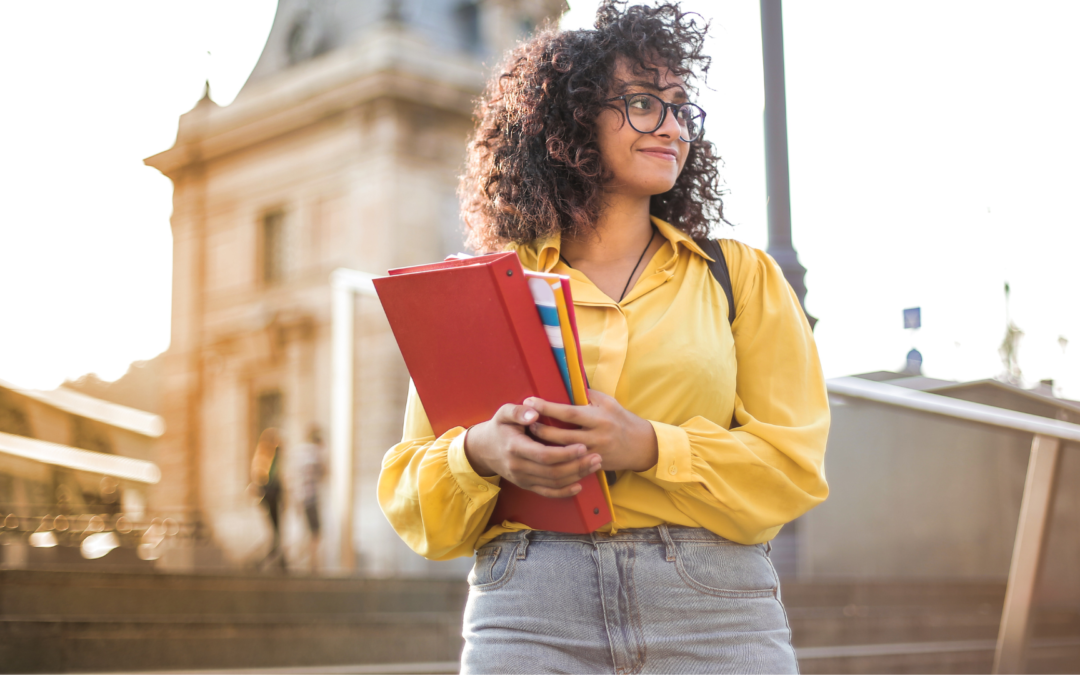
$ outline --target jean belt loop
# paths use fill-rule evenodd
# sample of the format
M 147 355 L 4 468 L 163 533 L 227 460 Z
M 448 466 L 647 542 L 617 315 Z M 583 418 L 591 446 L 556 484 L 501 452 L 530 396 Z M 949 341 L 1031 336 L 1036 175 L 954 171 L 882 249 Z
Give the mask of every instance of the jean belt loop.
M 674 542 L 671 536 L 667 524 L 662 524 L 657 527 L 664 542 L 666 553 L 666 559 L 668 562 L 672 562 L 676 560 L 676 550 Z
M 771 554 L 771 541 L 767 541 L 766 543 L 765 541 L 765 550 L 767 555 Z
M 518 560 L 525 560 L 526 558 L 527 548 L 530 542 L 529 537 L 530 530 L 522 530 L 520 532 L 516 558 Z

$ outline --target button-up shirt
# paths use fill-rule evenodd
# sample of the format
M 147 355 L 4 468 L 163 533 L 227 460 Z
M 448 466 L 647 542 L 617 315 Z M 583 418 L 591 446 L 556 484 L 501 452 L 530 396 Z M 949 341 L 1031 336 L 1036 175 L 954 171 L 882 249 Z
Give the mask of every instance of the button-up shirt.
M 829 425 L 827 394 L 812 333 L 796 297 L 775 261 L 764 252 L 732 240 L 719 241 L 731 273 L 737 318 L 729 325 L 726 295 L 709 270 L 709 258 L 689 236 L 656 217 L 652 220 L 665 241 L 621 302 L 609 298 L 582 274 L 559 260 L 559 235 L 514 247 L 526 269 L 569 275 L 585 369 L 590 387 L 614 397 L 625 408 L 652 424 L 660 450 L 656 465 L 642 472 L 623 471 L 611 488 L 614 522 L 600 531 L 668 525 L 705 528 L 736 543 L 753 544 L 771 540 L 784 525 L 824 500 L 828 493 L 823 464 Z M 482 477 L 473 470 L 464 452 L 465 429 L 457 426 L 436 439 L 414 387 L 410 386 L 402 441 L 390 449 L 384 458 L 378 491 L 381 507 L 395 530 L 412 549 L 431 560 L 466 556 L 500 533 L 529 528 L 518 522 L 488 522 L 499 493 L 500 477 Z

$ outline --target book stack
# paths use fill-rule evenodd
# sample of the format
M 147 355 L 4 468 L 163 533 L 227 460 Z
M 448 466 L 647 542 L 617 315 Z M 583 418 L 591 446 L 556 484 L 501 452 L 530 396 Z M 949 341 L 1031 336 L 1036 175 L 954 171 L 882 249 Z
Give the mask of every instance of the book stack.
M 538 311 L 570 401 L 576 405 L 588 405 L 587 385 L 570 288 L 569 277 L 559 275 L 526 271 L 528 286 Z
M 587 385 L 568 277 L 523 270 L 515 252 L 473 257 L 460 257 L 439 263 L 390 270 L 389 275 L 373 282 L 434 433 L 438 436 L 455 427 L 467 427 L 486 421 L 505 403 L 520 404 L 531 396 L 557 403 L 588 404 Z M 518 522 L 535 529 L 572 533 L 589 533 L 612 521 L 613 510 L 605 474 L 601 470 L 581 481 L 582 491 L 566 499 L 547 498 L 503 480 L 491 523 Z M 541 417 L 540 423 L 566 428 L 565 423 Z

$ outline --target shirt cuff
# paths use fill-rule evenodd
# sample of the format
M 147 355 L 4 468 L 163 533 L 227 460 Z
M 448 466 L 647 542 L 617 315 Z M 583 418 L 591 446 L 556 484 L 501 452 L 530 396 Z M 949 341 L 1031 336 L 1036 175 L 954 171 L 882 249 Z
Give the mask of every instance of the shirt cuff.
M 675 489 L 683 484 L 695 481 L 689 437 L 686 431 L 680 427 L 649 420 L 657 439 L 658 449 L 658 458 L 656 466 L 640 473 L 647 479 L 662 484 L 670 484 L 669 489 Z
M 447 451 L 447 458 L 451 473 L 461 489 L 472 501 L 479 503 L 484 503 L 496 497 L 500 491 L 499 485 L 501 478 L 497 475 L 489 477 L 479 476 L 472 467 L 465 453 L 465 437 L 467 432 L 463 431 L 452 440 Z

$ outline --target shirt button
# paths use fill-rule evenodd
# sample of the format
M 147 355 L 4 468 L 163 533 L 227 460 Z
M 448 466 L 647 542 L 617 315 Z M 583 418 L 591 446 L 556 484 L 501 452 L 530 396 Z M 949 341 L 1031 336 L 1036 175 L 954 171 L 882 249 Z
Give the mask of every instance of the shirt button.
M 678 471 L 677 467 L 675 465 L 671 465 L 669 468 L 669 473 L 672 475 L 676 475 Z
M 486 491 L 488 490 L 488 486 L 485 484 L 480 484 L 479 487 L 481 491 Z

